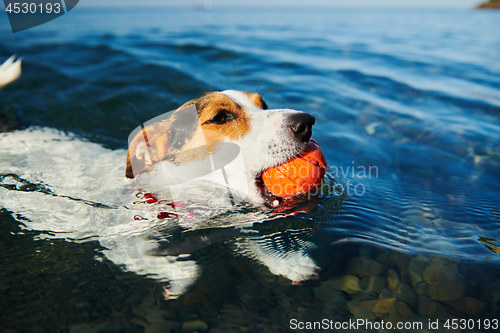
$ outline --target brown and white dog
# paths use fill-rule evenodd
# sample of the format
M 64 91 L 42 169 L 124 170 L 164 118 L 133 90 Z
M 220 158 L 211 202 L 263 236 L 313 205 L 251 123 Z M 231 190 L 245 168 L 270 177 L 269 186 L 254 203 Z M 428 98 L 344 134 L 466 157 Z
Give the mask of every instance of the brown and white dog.
M 276 233 L 266 236 L 242 233 L 233 227 L 261 221 L 269 217 L 268 212 L 260 209 L 235 211 L 212 221 L 207 220 L 219 212 L 226 212 L 214 203 L 215 192 L 201 192 L 197 182 L 193 192 L 181 182 L 179 192 L 196 202 L 185 207 L 186 211 L 193 209 L 200 218 L 186 219 L 184 227 L 193 233 L 184 232 L 180 240 L 160 243 L 169 230 L 178 230 L 175 224 L 184 222 L 157 218 L 159 212 L 169 205 L 159 202 L 151 204 L 137 199 L 136 186 L 123 181 L 123 161 L 124 151 L 107 149 L 99 145 L 53 129 L 43 128 L 30 129 L 0 134 L 0 180 L 5 186 L 0 186 L 0 206 L 11 212 L 28 230 L 51 230 L 50 237 L 80 240 L 98 238 L 108 259 L 127 270 L 168 282 L 169 286 L 165 291 L 170 299 L 182 294 L 199 278 L 201 269 L 192 253 L 222 239 L 229 239 L 236 252 L 249 256 L 268 267 L 273 274 L 284 276 L 296 283 L 316 277 L 318 268 L 309 252 L 315 245 L 299 233 L 292 239 L 294 247 L 283 246 L 291 237 L 289 233 Z M 202 160 L 208 154 L 217 155 L 226 143 L 237 147 L 242 163 L 228 163 L 224 166 L 233 193 L 240 192 L 251 203 L 273 205 L 277 200 L 262 185 L 261 174 L 263 170 L 286 161 L 304 149 L 310 139 L 314 118 L 306 113 L 287 109 L 269 109 L 259 94 L 233 91 L 207 93 L 185 104 L 166 119 L 149 122 L 130 139 L 125 175 L 135 182 L 151 176 L 149 184 L 163 188 L 154 176 L 166 165 L 179 167 L 182 171 L 195 160 Z M 0 83 L 11 83 L 20 73 L 20 63 L 10 59 L 0 70 Z M 29 183 L 46 185 L 51 191 L 19 191 Z
M 167 119 L 156 121 L 139 129 L 131 138 L 127 155 L 126 178 L 136 178 L 162 167 L 165 163 L 176 167 L 217 154 L 222 143 L 232 143 L 238 146 L 245 166 L 229 166 L 225 171 L 228 177 L 234 180 L 228 183 L 232 191 L 243 193 L 247 200 L 272 207 L 277 206 L 281 199 L 274 196 L 263 185 L 261 176 L 263 171 L 287 161 L 304 150 L 311 137 L 315 117 L 304 112 L 288 109 L 269 109 L 260 94 L 229 90 L 219 92 L 210 92 L 186 103 L 177 110 Z M 196 117 L 187 116 L 189 107 L 195 106 Z M 206 149 L 196 149 L 200 147 L 206 147 Z

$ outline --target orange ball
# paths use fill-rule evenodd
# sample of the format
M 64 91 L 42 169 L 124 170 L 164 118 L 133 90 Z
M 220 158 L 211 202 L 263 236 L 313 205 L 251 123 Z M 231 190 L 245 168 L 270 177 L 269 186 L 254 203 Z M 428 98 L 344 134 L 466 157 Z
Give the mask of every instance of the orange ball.
M 307 193 L 319 185 L 320 185 L 326 172 L 326 160 L 318 144 L 312 139 L 301 154 L 282 164 L 264 171 L 262 177 L 264 184 L 270 192 L 276 196 L 284 198 L 288 197 L 292 197 Z

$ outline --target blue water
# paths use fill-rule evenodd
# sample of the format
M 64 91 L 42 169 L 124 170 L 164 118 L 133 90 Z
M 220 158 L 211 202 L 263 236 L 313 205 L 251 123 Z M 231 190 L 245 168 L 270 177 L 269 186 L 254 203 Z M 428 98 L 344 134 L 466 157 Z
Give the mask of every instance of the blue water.
M 74 325 L 106 325 L 132 331 L 148 326 L 138 318 L 157 306 L 166 326 L 178 327 L 185 321 L 202 319 L 210 328 L 232 326 L 268 331 L 283 330 L 289 318 L 347 318 L 357 315 L 346 307 L 326 308 L 317 292 L 325 281 L 343 275 L 350 259 L 372 250 L 373 259 L 382 255 L 442 257 L 457 263 L 467 282 L 466 295 L 488 304 L 473 315 L 485 317 L 500 310 L 498 297 L 488 298 L 479 286 L 490 281 L 497 286 L 500 242 L 500 34 L 500 12 L 439 9 L 217 9 L 210 11 L 171 9 L 77 9 L 57 20 L 28 31 L 11 34 L 5 14 L 0 17 L 0 60 L 15 53 L 23 57 L 23 77 L 0 92 L 0 120 L 12 127 L 41 126 L 67 131 L 111 149 L 126 148 L 128 134 L 140 124 L 210 90 L 234 89 L 261 93 L 270 108 L 290 108 L 307 111 L 316 117 L 313 136 L 321 146 L 329 164 L 331 176 L 345 187 L 347 195 L 337 210 L 338 198 L 327 197 L 313 211 L 275 222 L 288 231 L 296 222 L 315 225 L 309 240 L 314 246 L 321 272 L 318 281 L 298 287 L 270 276 L 254 263 L 228 254 L 222 243 L 196 253 L 205 270 L 216 274 L 197 283 L 191 296 L 175 302 L 162 301 L 154 281 L 119 269 L 118 265 L 95 263 L 101 249 L 95 242 L 77 244 L 57 240 L 45 258 L 32 259 L 25 250 L 49 246 L 29 232 L 19 234 L 15 213 L 4 211 L 0 217 L 3 231 L 1 243 L 3 270 L 7 270 L 2 323 L 7 328 L 24 327 L 21 318 L 30 317 L 25 326 L 43 328 L 65 328 Z M 61 316 L 61 290 L 73 293 L 74 303 L 80 300 L 82 312 L 72 302 Z M 38 269 L 14 269 L 16 257 Z M 416 304 L 407 303 L 414 313 L 425 317 Z M 347 301 L 363 300 L 362 296 L 346 294 Z M 48 266 L 51 274 L 41 276 L 38 270 Z M 32 298 L 21 295 L 40 291 L 42 296 Z M 16 281 L 31 280 L 37 289 Z M 55 286 L 42 279 L 59 279 Z M 399 268 L 401 280 L 405 280 L 405 269 Z M 61 255 L 60 272 L 54 264 Z M 449 316 L 467 317 L 463 311 Z M 99 272 L 98 278 L 88 272 L 93 269 Z M 92 305 L 101 304 L 101 315 Z M 46 308 L 43 318 L 36 311 Z M 454 306 L 440 300 L 440 306 Z M 7 316 L 6 309 L 16 309 Z

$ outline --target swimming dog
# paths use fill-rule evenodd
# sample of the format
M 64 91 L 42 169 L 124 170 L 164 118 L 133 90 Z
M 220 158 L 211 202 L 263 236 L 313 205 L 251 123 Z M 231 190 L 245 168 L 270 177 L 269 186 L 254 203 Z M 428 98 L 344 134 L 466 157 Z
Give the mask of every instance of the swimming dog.
M 261 221 L 267 217 L 265 212 L 243 210 L 199 226 L 193 225 L 196 219 L 188 220 L 190 232 L 182 234 L 186 241 L 179 245 L 173 238 L 165 242 L 159 241 L 178 228 L 171 221 L 154 218 L 165 205 L 158 201 L 156 206 L 147 200 L 137 201 L 135 186 L 123 181 L 123 175 L 136 181 L 143 176 L 154 175 L 166 162 L 181 168 L 210 154 L 224 151 L 224 144 L 236 145 L 244 163 L 228 163 L 225 167 L 228 177 L 236 180 L 228 182 L 235 193 L 245 188 L 248 200 L 257 204 L 275 204 L 278 200 L 263 187 L 261 176 L 262 171 L 286 161 L 304 149 L 311 136 L 314 117 L 303 112 L 287 109 L 269 109 L 259 94 L 228 90 L 209 93 L 186 103 L 165 120 L 150 122 L 133 135 L 130 141 L 126 164 L 121 163 L 126 151 L 105 149 L 99 145 L 53 129 L 36 128 L 0 134 L 0 206 L 11 212 L 29 230 L 51 230 L 49 237 L 82 240 L 97 238 L 105 249 L 104 253 L 108 259 L 128 270 L 168 282 L 164 297 L 173 298 L 184 293 L 199 277 L 200 268 L 192 254 L 199 248 L 227 238 L 237 252 L 251 257 L 269 268 L 272 273 L 284 276 L 296 283 L 316 277 L 318 268 L 308 252 L 314 246 L 308 240 L 288 240 L 290 235 L 277 233 L 267 236 L 241 234 L 235 226 Z M 0 82 L 3 87 L 18 78 L 21 72 L 21 62 L 12 57 L 0 67 Z M 195 188 L 196 199 L 209 197 L 211 192 L 200 192 Z M 195 111 L 196 118 L 186 117 L 190 108 Z M 295 244 L 293 248 L 283 247 L 288 241 Z M 187 247 L 187 243 L 195 243 L 194 249 Z M 203 230 L 199 242 L 197 230 Z M 212 205 L 208 205 L 210 211 L 217 209 Z M 153 218 L 137 219 L 139 215 Z M 232 233 L 240 236 L 233 240 Z M 213 203 L 214 194 L 208 201 Z
M 163 167 L 167 164 L 181 169 L 184 164 L 203 159 L 210 155 L 216 155 L 221 149 L 221 143 L 231 143 L 237 146 L 243 160 L 243 165 L 233 166 L 229 164 L 225 171 L 228 177 L 235 180 L 226 183 L 235 193 L 243 193 L 248 201 L 272 207 L 277 206 L 281 200 L 272 194 L 263 184 L 261 176 L 263 171 L 287 161 L 304 150 L 311 137 L 315 118 L 311 115 L 304 112 L 288 109 L 269 109 L 260 94 L 231 90 L 227 90 L 220 92 L 209 92 L 184 104 L 167 119 L 154 122 L 140 128 L 130 141 L 127 157 L 126 178 L 136 178 L 142 174 L 154 171 L 158 166 Z M 188 116 L 190 107 L 195 107 L 196 117 Z M 206 149 L 196 149 L 200 147 L 206 147 Z

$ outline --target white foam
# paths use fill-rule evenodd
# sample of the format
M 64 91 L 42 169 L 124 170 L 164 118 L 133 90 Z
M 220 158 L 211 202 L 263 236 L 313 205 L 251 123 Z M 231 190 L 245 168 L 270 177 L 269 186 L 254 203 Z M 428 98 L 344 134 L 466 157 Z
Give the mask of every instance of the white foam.
M 11 212 L 29 230 L 49 231 L 44 237 L 55 237 L 75 241 L 82 241 L 86 239 L 98 239 L 102 246 L 106 247 L 105 255 L 116 264 L 124 265 L 126 269 L 141 274 L 146 274 L 157 279 L 170 281 L 173 293 L 181 293 L 197 276 L 197 266 L 188 260 L 179 262 L 171 257 L 150 256 L 146 253 L 157 245 L 148 238 L 160 224 L 164 229 L 175 223 L 168 219 L 162 221 L 154 218 L 163 207 L 154 208 L 146 204 L 133 204 L 139 200 L 135 195 L 137 189 L 134 182 L 126 179 L 124 173 L 126 150 L 108 150 L 99 145 L 53 129 L 33 128 L 28 130 L 0 134 L 0 173 L 3 177 L 3 185 L 18 185 L 18 191 L 0 187 L 0 205 Z M 19 190 L 28 183 L 41 184 L 50 191 L 33 191 Z M 134 219 L 137 214 L 147 219 L 138 221 Z M 16 176 L 25 180 L 19 180 Z
M 227 211 L 227 190 L 218 191 L 216 186 L 203 182 L 182 184 L 182 191 L 177 191 L 190 205 L 175 211 L 180 214 L 189 210 L 197 212 L 194 218 L 176 219 L 157 219 L 158 212 L 173 210 L 163 203 L 147 204 L 143 198 L 136 196 L 140 184 L 125 178 L 126 150 L 110 150 L 72 135 L 52 129 L 40 128 L 31 129 L 0 134 L 0 206 L 9 210 L 25 229 L 42 231 L 42 238 L 61 238 L 71 241 L 97 240 L 106 249 L 104 253 L 108 259 L 130 271 L 170 283 L 170 294 L 178 295 L 184 292 L 196 279 L 199 274 L 199 268 L 194 261 L 188 260 L 190 253 L 181 253 L 182 261 L 176 256 L 150 254 L 159 244 L 154 240 L 181 226 L 190 229 L 249 225 L 269 217 L 268 213 L 257 209 L 231 212 L 230 214 L 216 216 Z M 272 257 L 266 258 L 267 250 L 258 243 L 245 246 L 261 263 L 271 266 L 271 271 L 298 280 L 311 274 L 315 265 L 303 252 L 289 255 L 290 260 L 272 260 L 276 253 L 269 253 Z M 299 272 L 280 269 L 282 267 L 295 265 L 294 261 L 300 261 L 305 268 Z M 144 219 L 136 220 L 137 215 Z

